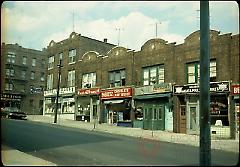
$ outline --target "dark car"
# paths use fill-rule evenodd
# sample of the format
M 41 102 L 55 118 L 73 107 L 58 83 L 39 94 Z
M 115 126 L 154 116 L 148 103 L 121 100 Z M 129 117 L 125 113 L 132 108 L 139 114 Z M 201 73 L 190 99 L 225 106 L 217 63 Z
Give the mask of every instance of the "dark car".
M 1 108 L 1 117 L 8 118 L 24 119 L 27 117 L 26 113 L 23 112 L 19 109 L 15 107 L 4 107 L 6 108 Z
M 27 116 L 26 113 L 19 111 L 12 111 L 8 114 L 8 118 L 22 119 L 26 119 Z

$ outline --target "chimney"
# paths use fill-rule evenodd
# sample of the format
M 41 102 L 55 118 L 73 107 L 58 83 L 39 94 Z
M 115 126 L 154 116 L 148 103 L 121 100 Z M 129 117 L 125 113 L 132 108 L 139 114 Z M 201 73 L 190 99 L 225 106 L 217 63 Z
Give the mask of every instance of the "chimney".
M 107 43 L 107 38 L 104 38 L 104 43 Z

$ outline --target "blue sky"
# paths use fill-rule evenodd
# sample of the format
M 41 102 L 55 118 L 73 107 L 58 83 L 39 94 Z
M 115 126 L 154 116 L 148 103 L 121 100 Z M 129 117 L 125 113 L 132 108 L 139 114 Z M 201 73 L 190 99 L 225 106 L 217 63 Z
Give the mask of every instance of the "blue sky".
M 136 50 L 140 50 L 141 46 L 148 40 L 156 37 L 156 24 L 157 22 L 157 37 L 165 40 L 169 42 L 177 42 L 177 44 L 183 43 L 185 38 L 193 32 L 199 29 L 199 18 L 200 1 L 121 1 L 39 1 L 6 1 L 2 4 L 1 11 L 1 42 L 10 43 L 17 43 L 24 47 L 41 50 L 49 44 L 51 40 L 58 42 L 69 37 L 70 34 L 73 30 L 73 10 L 74 12 L 74 31 L 84 36 L 87 36 L 101 41 L 106 37 L 109 43 L 118 44 L 118 39 L 121 46 L 127 47 Z M 210 11 L 210 28 L 218 31 L 222 34 L 226 33 L 239 34 L 239 8 L 236 1 L 210 1 L 209 5 Z M 116 29 L 120 29 L 120 37 L 118 38 L 119 31 Z

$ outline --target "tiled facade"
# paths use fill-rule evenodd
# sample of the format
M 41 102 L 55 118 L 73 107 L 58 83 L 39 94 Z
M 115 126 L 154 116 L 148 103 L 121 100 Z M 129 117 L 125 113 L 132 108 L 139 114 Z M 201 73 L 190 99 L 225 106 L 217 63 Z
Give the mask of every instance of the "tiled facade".
M 46 59 L 45 52 L 21 47 L 17 44 L 7 44 L 3 43 L 1 47 L 1 107 L 16 107 L 29 114 L 43 114 L 43 92 L 45 85 L 45 77 L 46 73 L 45 69 L 45 63 Z

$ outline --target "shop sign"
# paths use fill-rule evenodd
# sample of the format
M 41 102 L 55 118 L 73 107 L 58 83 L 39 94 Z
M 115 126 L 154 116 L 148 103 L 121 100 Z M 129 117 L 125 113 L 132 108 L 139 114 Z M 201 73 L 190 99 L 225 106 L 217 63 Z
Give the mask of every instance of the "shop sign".
M 59 93 L 60 95 L 67 94 L 71 94 L 75 93 L 75 87 L 69 87 L 65 88 L 60 88 Z M 44 92 L 44 96 L 56 96 L 57 94 L 57 89 L 53 89 L 45 91 Z
M 132 97 L 132 88 L 117 88 L 119 89 L 114 89 L 102 90 L 101 93 L 101 99 L 106 99 L 119 98 L 123 98 Z
M 200 91 L 199 85 L 197 84 L 193 84 L 189 85 L 179 86 L 174 86 L 174 94 L 178 94 L 195 93 L 199 93 Z M 213 82 L 211 83 L 210 84 L 210 91 L 211 93 L 222 92 L 229 92 L 229 82 Z
M 100 94 L 100 88 L 91 88 L 89 89 L 79 89 L 78 91 L 78 95 L 96 95 Z
M 153 89 L 153 93 L 160 93 L 171 92 L 172 90 L 172 88 L 171 83 L 160 83 L 162 84 L 158 84 L 154 85 Z
M 1 94 L 1 100 L 19 100 L 20 101 L 21 100 L 21 96 L 20 95 L 8 94 Z
M 135 96 L 140 95 L 152 94 L 156 93 L 160 93 L 171 92 L 172 90 L 172 88 L 171 83 L 160 83 L 162 84 L 158 84 L 146 86 L 137 88 L 135 88 Z
M 240 93 L 240 85 L 232 85 L 231 88 L 231 94 L 234 95 L 239 95 Z

